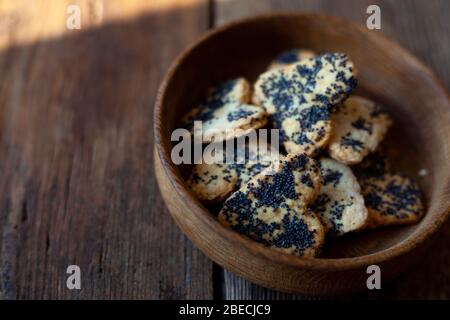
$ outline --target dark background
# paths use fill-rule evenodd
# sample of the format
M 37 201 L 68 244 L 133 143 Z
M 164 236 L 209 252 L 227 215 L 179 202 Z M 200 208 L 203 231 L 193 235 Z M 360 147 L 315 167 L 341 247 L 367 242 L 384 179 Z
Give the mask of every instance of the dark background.
M 365 25 L 367 5 L 376 4 L 381 8 L 381 31 L 397 40 L 421 58 L 435 70 L 446 86 L 450 88 L 450 1 L 442 0 L 361 0 L 269 0 L 237 1 L 217 0 L 0 0 L 0 298 L 5 299 L 147 299 L 222 298 L 227 299 L 306 298 L 271 291 L 252 284 L 216 266 L 193 246 L 172 221 L 160 197 L 153 171 L 152 111 L 157 89 L 167 67 L 180 51 L 209 29 L 244 16 L 279 10 L 320 11 L 344 17 Z M 447 224 L 432 249 L 420 264 L 391 284 L 382 284 L 384 289 L 341 298 L 379 299 L 424 298 L 448 299 L 450 295 L 450 224 Z M 67 30 L 65 26 L 67 4 L 80 4 L 82 30 Z M 82 289 L 71 291 L 66 288 L 66 267 L 72 263 L 81 267 Z

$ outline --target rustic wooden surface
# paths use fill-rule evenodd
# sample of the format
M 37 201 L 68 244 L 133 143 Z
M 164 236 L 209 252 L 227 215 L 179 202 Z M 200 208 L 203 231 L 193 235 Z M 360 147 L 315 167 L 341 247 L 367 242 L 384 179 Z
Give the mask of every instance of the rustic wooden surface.
M 179 52 L 207 29 L 241 17 L 276 10 L 322 11 L 365 23 L 367 5 L 379 4 L 382 14 L 382 32 L 395 38 L 433 67 L 449 89 L 450 85 L 450 23 L 447 16 L 450 11 L 450 2 L 443 0 L 364 1 L 306 0 L 214 0 L 131 0 L 39 0 L 33 1 L 1 0 L 0 8 L 0 299 L 26 298 L 37 299 L 183 298 L 302 299 L 307 297 L 292 296 L 261 288 L 222 270 L 206 258 L 182 235 L 167 213 L 156 186 L 152 161 L 153 138 L 151 116 L 156 90 L 167 67 Z M 437 241 L 434 249 L 416 269 L 377 293 L 361 294 L 350 298 L 450 298 L 450 247 L 450 223 Z M 69 264 L 78 264 L 82 272 L 82 291 L 70 291 L 65 287 L 66 269 Z M 65 29 L 66 9 L 68 3 L 82 6 L 82 30 Z
M 205 1 L 179 1 L 179 6 L 168 6 L 167 1 L 138 1 L 24 1 L 0 2 L 2 26 L 0 37 L 5 45 L 0 54 L 0 177 L 0 297 L 5 299 L 24 298 L 38 299 L 47 298 L 69 299 L 74 298 L 212 298 L 212 263 L 196 250 L 182 234 L 167 213 L 156 186 L 153 169 L 152 111 L 157 88 L 167 67 L 179 52 L 208 28 L 208 8 Z M 73 31 L 65 29 L 67 3 L 81 3 L 82 29 Z M 66 267 L 71 264 L 80 265 L 82 291 L 66 289 Z M 34 39 L 27 37 L 28 28 L 33 29 Z M 121 19 L 121 12 L 126 12 L 126 19 Z

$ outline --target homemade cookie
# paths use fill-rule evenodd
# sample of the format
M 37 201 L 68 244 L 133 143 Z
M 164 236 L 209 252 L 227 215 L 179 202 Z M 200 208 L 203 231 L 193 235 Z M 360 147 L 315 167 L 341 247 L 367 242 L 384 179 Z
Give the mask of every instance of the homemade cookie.
M 242 234 L 246 235 L 259 242 L 287 253 L 309 257 L 313 257 L 319 252 L 324 240 L 324 231 L 319 218 L 313 213 L 306 209 L 306 205 L 313 200 L 319 190 L 321 179 L 319 166 L 316 161 L 303 155 L 289 156 L 274 171 L 268 174 L 264 171 L 254 177 L 238 191 L 234 193 L 226 201 L 218 217 L 222 224 L 229 226 Z
M 322 158 L 320 162 L 323 181 L 320 192 L 311 208 L 319 215 L 327 233 L 333 236 L 337 236 L 363 228 L 367 221 L 368 214 L 365 206 L 363 197 L 360 192 L 360 187 L 356 178 L 349 167 L 332 159 Z
M 369 156 L 360 164 L 354 167 L 354 171 L 361 187 L 361 192 L 364 197 L 366 206 L 369 214 L 367 228 L 374 228 L 380 226 L 410 224 L 417 222 L 422 216 L 424 212 L 420 190 L 416 183 L 405 175 L 400 173 L 392 173 L 388 162 L 384 156 L 378 152 Z
M 254 176 L 269 167 L 277 165 L 282 158 L 278 151 L 263 143 L 258 143 L 251 141 L 246 146 L 243 151 L 237 147 L 230 163 L 226 163 L 226 152 L 223 153 L 221 163 L 208 164 L 204 163 L 195 165 L 187 181 L 188 188 L 192 190 L 200 201 L 207 203 L 215 203 L 224 201 L 231 193 L 246 183 Z
M 261 75 L 256 82 L 253 99 L 255 104 L 261 105 L 268 113 L 274 128 L 280 129 L 280 139 L 288 153 L 314 155 L 327 144 L 331 132 L 330 109 L 345 100 L 352 90 L 356 86 L 355 71 L 353 64 L 345 54 L 335 53 L 328 53 L 311 58 L 281 69 L 271 70 Z
M 364 179 L 361 183 L 362 191 L 369 214 L 369 221 L 367 228 L 372 228 L 380 226 L 391 225 L 411 224 L 417 222 L 423 216 L 423 205 L 421 201 L 421 193 L 416 183 L 405 175 L 401 174 L 392 174 L 388 173 L 379 178 L 374 178 Z
M 246 135 L 253 130 L 263 127 L 267 124 L 267 114 L 264 109 L 258 106 L 234 103 L 229 103 L 215 110 L 207 117 L 201 118 L 202 124 L 201 126 L 194 126 L 192 132 L 195 138 L 202 139 L 204 143 L 225 141 L 234 138 Z
M 284 52 L 278 55 L 273 62 L 269 65 L 268 70 L 272 70 L 285 67 L 298 62 L 304 59 L 307 59 L 315 57 L 316 55 L 314 51 L 306 49 L 292 49 Z
M 361 97 L 353 96 L 347 99 L 331 117 L 333 127 L 329 143 L 328 150 L 330 157 L 343 163 L 351 165 L 361 162 L 369 153 L 374 152 L 385 135 L 392 122 L 388 115 L 382 111 L 380 106 L 369 100 Z
M 216 142 L 222 141 L 248 134 L 249 131 L 263 127 L 267 122 L 267 115 L 264 109 L 260 107 L 247 104 L 250 98 L 250 88 L 248 82 L 242 78 L 230 80 L 210 90 L 206 99 L 201 104 L 186 115 L 183 122 L 191 131 L 196 139 L 202 139 L 203 143 Z M 193 121 L 201 121 L 201 125 L 195 126 Z
M 250 101 L 251 96 L 250 83 L 244 78 L 237 78 L 228 80 L 216 86 L 209 89 L 205 98 L 197 107 L 192 110 L 183 118 L 182 122 L 189 127 L 193 126 L 193 121 L 196 120 L 202 121 L 211 117 L 211 113 L 227 104 L 231 103 L 248 104 Z

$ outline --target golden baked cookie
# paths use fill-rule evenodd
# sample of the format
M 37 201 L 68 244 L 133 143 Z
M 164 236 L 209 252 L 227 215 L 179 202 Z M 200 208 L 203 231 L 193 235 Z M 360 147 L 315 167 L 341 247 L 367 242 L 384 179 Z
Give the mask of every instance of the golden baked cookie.
M 367 228 L 373 228 L 381 226 L 394 225 L 411 224 L 420 220 L 424 213 L 424 207 L 421 198 L 422 198 L 420 190 L 418 186 L 412 179 L 401 173 L 392 172 L 390 165 L 384 155 L 379 151 L 365 158 L 362 163 L 354 166 L 354 172 L 358 179 L 365 202 L 369 214 Z
M 330 111 L 332 107 L 344 101 L 356 85 L 355 70 L 352 62 L 347 55 L 338 53 L 329 53 L 305 60 L 284 68 L 268 71 L 259 76 L 254 88 L 253 102 L 265 108 L 269 115 L 269 119 L 274 128 L 280 129 L 280 139 L 288 153 L 298 154 L 303 153 L 313 156 L 328 143 L 331 131 Z
M 250 87 L 248 81 L 243 78 L 236 78 L 238 79 L 229 80 L 209 90 L 207 95 L 202 103 L 187 114 L 183 119 L 183 123 L 193 134 L 196 139 L 202 139 L 203 143 L 218 142 L 245 135 L 250 131 L 265 126 L 267 122 L 267 115 L 264 109 L 258 106 L 250 105 L 248 103 L 250 99 Z M 194 121 L 200 121 L 202 126 L 194 126 Z
M 319 188 L 321 179 L 319 167 L 316 161 L 304 155 L 289 156 L 278 166 L 268 174 L 264 171 L 253 178 L 227 199 L 218 217 L 222 223 L 251 238 L 266 245 L 290 254 L 311 257 L 317 255 L 324 241 L 324 232 L 323 227 L 318 217 L 305 207 L 316 197 Z
M 326 158 L 320 159 L 321 171 L 323 182 L 321 186 L 320 192 L 311 208 L 319 215 L 324 225 L 326 231 L 329 235 L 336 236 L 342 235 L 349 232 L 361 229 L 365 226 L 368 216 L 363 197 L 360 192 L 360 187 L 356 178 L 348 166 L 332 159 Z
M 268 145 L 254 141 L 250 141 L 243 150 L 236 148 L 232 161 L 227 162 L 225 158 L 226 154 L 225 151 L 222 156 L 222 163 L 214 163 L 210 164 L 204 163 L 195 165 L 187 181 L 188 188 L 194 193 L 199 200 L 205 203 L 216 203 L 224 201 L 233 192 L 241 187 L 241 185 L 245 184 L 254 176 L 269 167 L 274 166 L 283 158 L 279 153 Z
M 392 122 L 389 116 L 381 110 L 381 107 L 372 101 L 358 96 L 351 96 L 342 104 L 336 112 L 332 114 L 331 119 L 333 126 L 328 148 L 330 157 L 346 164 L 356 164 L 362 161 L 364 157 L 370 153 L 375 151 L 379 144 L 383 139 Z

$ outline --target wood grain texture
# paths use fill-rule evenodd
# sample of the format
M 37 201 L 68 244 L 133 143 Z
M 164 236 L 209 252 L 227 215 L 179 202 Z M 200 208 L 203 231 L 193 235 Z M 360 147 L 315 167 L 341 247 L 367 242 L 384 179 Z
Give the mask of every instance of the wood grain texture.
M 450 11 L 450 5 L 449 1 L 433 0 L 428 1 L 412 0 L 400 1 L 388 0 L 365 0 L 361 1 L 345 0 L 337 1 L 324 0 L 215 0 L 215 25 L 221 25 L 225 23 L 242 17 L 275 11 L 318 11 L 344 17 L 364 25 L 367 17 L 366 11 L 367 5 L 376 4 L 380 6 L 382 19 L 382 32 L 392 37 L 408 48 L 432 67 L 443 81 L 448 89 L 450 85 L 450 63 L 448 59 L 450 55 L 450 23 L 447 16 Z M 450 250 L 447 244 L 450 240 L 450 224 L 447 224 L 432 250 L 420 265 L 414 270 L 403 276 L 379 292 L 349 297 L 350 298 L 387 298 L 400 299 L 404 298 L 443 299 L 450 299 Z M 268 297 L 278 299 L 295 299 L 304 297 L 287 295 L 262 288 L 246 281 L 224 270 L 222 291 L 225 298 L 242 299 L 262 299 Z
M 164 72 L 179 51 L 209 27 L 207 2 L 202 0 L 166 1 L 53 1 L 4 1 L 0 2 L 0 134 L 0 299 L 123 299 L 212 298 L 212 264 L 182 234 L 168 215 L 157 188 L 153 170 L 152 111 L 157 88 Z M 66 3 L 82 5 L 82 29 L 71 31 L 65 29 Z M 66 267 L 71 264 L 80 265 L 82 290 L 66 290 Z
M 213 298 L 212 264 L 181 233 L 168 216 L 154 179 L 152 151 L 151 116 L 156 90 L 166 68 L 180 50 L 208 28 L 208 20 L 214 20 L 217 25 L 245 16 L 277 10 L 319 11 L 342 16 L 365 24 L 367 4 L 378 4 L 382 10 L 382 31 L 396 39 L 432 66 L 446 85 L 450 88 L 450 25 L 447 15 L 450 10 L 450 2 L 443 0 L 372 0 L 251 0 L 57 0 L 2 0 L 0 4 L 0 175 L 0 299 L 25 298 L 99 299 L 120 298 Z M 436 246 L 416 271 L 405 275 L 379 293 L 356 296 L 360 298 L 450 298 L 450 249 L 446 244 L 450 239 L 449 224 L 436 242 Z M 222 279 L 222 288 L 217 284 L 224 299 L 297 299 L 308 298 L 271 291 L 250 283 L 226 271 L 220 272 L 217 280 Z M 68 3 L 79 4 L 82 10 L 82 31 L 65 30 L 66 8 Z M 77 263 L 82 268 L 82 290 L 78 292 L 66 290 L 66 266 Z

